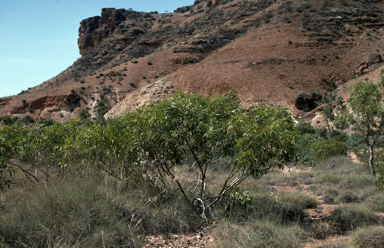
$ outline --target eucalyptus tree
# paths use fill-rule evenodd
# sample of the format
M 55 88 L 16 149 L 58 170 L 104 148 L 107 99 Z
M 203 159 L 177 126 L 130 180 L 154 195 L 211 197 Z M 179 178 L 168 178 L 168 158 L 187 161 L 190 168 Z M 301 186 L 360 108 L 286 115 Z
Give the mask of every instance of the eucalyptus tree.
M 371 175 L 375 177 L 376 173 L 374 162 L 374 151 L 377 144 L 378 138 L 384 134 L 384 115 L 382 87 L 383 75 L 381 81 L 377 85 L 372 82 L 360 82 L 353 87 L 350 97 L 348 100 L 348 110 L 339 116 L 346 116 L 347 123 L 351 125 L 354 131 L 361 134 L 364 142 L 368 149 L 369 155 L 368 163 L 371 171 Z
M 166 98 L 159 103 L 134 111 L 123 116 L 129 128 L 132 151 L 138 155 L 131 162 L 145 170 L 147 175 L 156 180 L 166 189 L 168 181 L 175 183 L 187 201 L 194 206 L 199 206 L 201 216 L 205 219 L 214 206 L 220 202 L 228 192 L 240 184 L 249 176 L 259 177 L 275 166 L 283 167 L 282 162 L 289 159 L 294 150 L 295 134 L 292 123 L 292 118 L 286 109 L 281 107 L 275 108 L 265 105 L 261 105 L 253 109 L 245 110 L 240 107 L 239 100 L 234 91 L 232 91 L 223 96 L 206 98 L 198 94 L 179 93 L 171 98 Z M 229 156 L 233 158 L 233 162 L 226 178 L 223 182 L 220 190 L 213 193 L 207 184 L 207 177 L 214 175 L 208 173 L 212 160 L 221 156 Z M 199 176 L 193 180 L 199 183 L 194 191 L 187 190 L 176 169 L 186 161 L 192 161 L 189 168 Z

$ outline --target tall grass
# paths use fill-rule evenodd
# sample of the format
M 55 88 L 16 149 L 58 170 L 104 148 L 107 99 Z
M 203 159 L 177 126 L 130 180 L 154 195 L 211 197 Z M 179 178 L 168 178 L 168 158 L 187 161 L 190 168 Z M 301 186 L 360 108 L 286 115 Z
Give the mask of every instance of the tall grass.
M 215 227 L 213 233 L 217 241 L 213 246 L 219 248 L 250 247 L 258 247 L 262 248 L 267 247 L 283 248 L 290 247 L 301 247 L 301 242 L 305 241 L 306 234 L 304 230 L 297 225 L 283 225 L 267 219 L 255 219 L 242 224 L 236 224 L 226 221 L 221 222 L 218 226 Z
M 2 200 L 0 231 L 0 240 L 6 245 L 13 247 L 142 247 L 144 235 L 150 234 L 154 235 L 187 232 L 199 224 L 195 216 L 176 192 L 168 194 L 158 194 L 154 196 L 154 189 L 147 185 L 142 190 L 133 188 L 126 184 L 120 186 L 109 178 L 97 175 L 73 181 L 61 179 L 47 188 L 43 186 L 35 186 L 34 190 L 28 190 L 24 192 L 16 187 L 11 191 Z

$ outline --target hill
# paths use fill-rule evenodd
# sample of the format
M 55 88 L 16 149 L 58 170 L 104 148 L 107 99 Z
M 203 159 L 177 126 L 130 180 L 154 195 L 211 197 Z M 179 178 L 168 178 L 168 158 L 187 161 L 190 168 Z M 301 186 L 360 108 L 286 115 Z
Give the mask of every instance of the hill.
M 179 91 L 200 92 L 206 95 L 220 95 L 233 88 L 238 92 L 243 106 L 247 107 L 266 102 L 287 107 L 298 118 L 317 107 L 322 94 L 379 67 L 384 58 L 381 54 L 384 22 L 383 7 L 380 1 L 278 1 L 258 0 L 208 1 L 196 0 L 193 5 L 181 7 L 173 13 L 160 14 L 156 12 L 146 13 L 131 10 L 107 8 L 101 10 L 101 15 L 85 19 L 80 23 L 78 44 L 81 57 L 59 75 L 39 85 L 14 96 L 0 99 L 0 116 L 6 115 L 51 118 L 62 122 L 78 117 L 81 110 L 95 120 L 99 115 L 111 117 L 158 100 L 165 95 L 171 95 Z

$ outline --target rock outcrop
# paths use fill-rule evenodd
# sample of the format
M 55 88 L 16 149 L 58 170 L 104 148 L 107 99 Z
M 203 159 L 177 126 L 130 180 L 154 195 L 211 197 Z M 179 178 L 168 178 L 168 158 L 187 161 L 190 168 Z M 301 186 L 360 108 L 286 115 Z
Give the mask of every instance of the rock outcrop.
M 126 18 L 123 12 L 125 10 L 120 10 L 112 8 L 103 8 L 100 16 L 91 17 L 80 22 L 79 34 L 78 43 L 80 54 L 83 55 L 90 49 L 99 44 L 117 29 L 119 28 L 121 23 L 126 20 Z M 131 32 L 131 36 L 137 34 L 137 32 Z
M 364 74 L 368 72 L 370 67 L 379 63 L 384 62 L 384 53 L 374 53 L 376 54 L 371 54 L 368 58 L 368 60 L 358 65 L 355 73 L 359 75 Z

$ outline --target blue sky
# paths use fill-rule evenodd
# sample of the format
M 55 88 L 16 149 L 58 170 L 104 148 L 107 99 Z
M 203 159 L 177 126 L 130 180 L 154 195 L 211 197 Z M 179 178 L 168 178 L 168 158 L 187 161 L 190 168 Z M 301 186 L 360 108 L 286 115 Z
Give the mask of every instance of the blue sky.
M 80 57 L 77 44 L 79 21 L 92 16 L 100 15 L 101 9 L 107 7 L 131 9 L 138 11 L 158 11 L 159 13 L 172 12 L 179 7 L 193 4 L 194 0 L 98 0 L 0 0 L 0 97 L 8 96 L 17 94 L 24 90 L 37 85 L 55 76 L 71 65 Z

